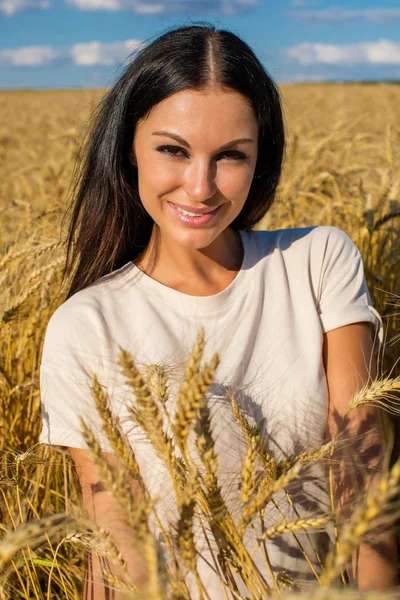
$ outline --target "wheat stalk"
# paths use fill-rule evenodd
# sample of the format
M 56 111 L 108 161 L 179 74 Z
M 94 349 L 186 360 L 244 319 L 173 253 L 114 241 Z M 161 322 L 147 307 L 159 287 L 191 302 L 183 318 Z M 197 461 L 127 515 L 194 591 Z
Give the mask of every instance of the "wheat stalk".
M 0 325 L 5 324 L 13 320 L 13 319 L 17 314 L 22 305 L 27 301 L 29 297 L 33 295 L 40 287 L 42 283 L 40 280 L 33 285 L 22 293 L 13 303 L 11 306 L 6 309 L 0 317 Z
M 63 528 L 72 522 L 69 515 L 63 513 L 52 515 L 41 519 L 29 521 L 19 526 L 15 531 L 9 532 L 4 536 L 0 543 L 0 569 L 3 569 L 7 563 L 11 561 L 17 552 L 23 547 L 28 546 L 31 548 L 35 548 L 39 546 L 48 539 L 54 537 Z

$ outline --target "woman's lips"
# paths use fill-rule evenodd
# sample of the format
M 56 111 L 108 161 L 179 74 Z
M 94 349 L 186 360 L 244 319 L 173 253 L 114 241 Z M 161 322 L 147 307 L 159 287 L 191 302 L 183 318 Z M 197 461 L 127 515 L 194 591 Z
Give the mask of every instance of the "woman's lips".
M 221 205 L 212 211 L 198 217 L 194 217 L 181 213 L 175 204 L 168 202 L 168 206 L 169 206 L 173 214 L 183 223 L 188 226 L 195 227 L 200 227 L 205 225 L 212 221 L 218 212 L 222 205 Z

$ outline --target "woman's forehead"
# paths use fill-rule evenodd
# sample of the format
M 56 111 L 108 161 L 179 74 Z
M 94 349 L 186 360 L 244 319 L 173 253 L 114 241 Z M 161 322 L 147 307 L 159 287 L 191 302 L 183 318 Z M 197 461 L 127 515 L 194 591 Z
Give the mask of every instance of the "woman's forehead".
M 224 135 L 235 134 L 244 137 L 249 136 L 250 132 L 258 128 L 254 112 L 247 98 L 235 91 L 212 90 L 208 91 L 184 90 L 168 97 L 153 108 L 146 119 L 139 124 L 145 132 L 151 134 L 156 130 L 164 130 L 171 128 L 183 137 L 190 134 L 194 136 L 201 131 L 203 139 L 205 132 L 211 134 L 214 130 L 217 136 L 223 131 Z

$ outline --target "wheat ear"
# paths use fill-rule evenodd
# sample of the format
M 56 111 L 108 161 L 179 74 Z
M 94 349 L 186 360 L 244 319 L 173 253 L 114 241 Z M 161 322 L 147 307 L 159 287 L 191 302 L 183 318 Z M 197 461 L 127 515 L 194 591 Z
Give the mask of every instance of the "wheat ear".
M 134 391 L 137 406 L 133 405 L 128 408 L 128 412 L 135 423 L 141 427 L 147 436 L 158 456 L 163 460 L 172 476 L 175 493 L 178 501 L 184 484 L 184 475 L 182 468 L 175 455 L 173 440 L 168 436 L 164 429 L 164 421 L 162 413 L 147 384 L 136 366 L 135 362 L 128 352 L 121 350 L 120 354 L 119 361 L 128 384 Z
M 316 460 L 325 454 L 331 447 L 331 442 L 329 442 L 317 450 L 305 453 L 299 456 L 295 463 L 287 470 L 282 473 L 278 479 L 271 484 L 269 477 L 262 482 L 258 491 L 250 500 L 244 508 L 239 527 L 242 536 L 246 528 L 257 513 L 261 509 L 266 505 L 273 495 L 276 492 L 287 487 L 291 481 L 299 475 L 301 469 L 310 462 Z
M 101 386 L 96 376 L 93 377 L 92 391 L 97 410 L 101 418 L 103 429 L 115 453 L 121 461 L 127 473 L 133 478 L 139 481 L 143 490 L 145 489 L 144 483 L 140 474 L 140 470 L 133 450 L 126 437 L 121 431 L 119 421 L 114 416 L 109 405 L 109 398 Z
M 262 489 L 267 489 L 272 486 L 279 476 L 286 472 L 294 465 L 294 461 L 286 461 L 282 463 L 277 463 L 269 452 L 265 451 L 260 443 L 256 443 L 255 448 L 259 460 L 264 469 L 264 476 L 261 485 Z M 248 445 L 252 443 L 253 438 L 259 439 L 260 423 L 253 427 L 250 425 L 246 417 L 239 408 L 234 394 L 230 394 L 233 415 L 243 434 Z M 325 454 L 325 449 L 317 449 L 317 451 L 304 453 L 296 458 L 304 463 L 317 458 Z M 318 576 L 298 536 L 293 532 L 294 538 L 317 580 Z M 306 533 L 307 537 L 319 562 L 321 562 L 313 543 L 307 531 Z M 286 518 L 273 498 L 271 500 L 275 507 L 280 513 L 283 518 Z M 246 502 L 250 500 L 249 496 Z M 291 501 L 290 497 L 287 498 Z M 251 555 L 255 552 L 256 548 Z
M 176 538 L 178 550 L 185 566 L 192 571 L 195 571 L 197 553 L 194 540 L 193 525 L 193 521 L 196 502 L 196 496 L 198 488 L 198 474 L 194 471 L 189 478 L 184 490 L 179 507 L 179 519 L 177 525 L 177 533 Z
M 109 464 L 105 457 L 101 448 L 93 433 L 81 417 L 80 424 L 84 438 L 92 454 L 95 463 L 99 469 L 102 481 L 105 486 L 113 495 L 120 505 L 136 539 L 140 541 L 144 540 L 150 533 L 148 522 L 148 518 L 153 508 L 152 503 L 149 498 L 138 502 L 134 497 L 128 480 L 127 480 L 123 469 L 118 469 Z
M 0 542 L 0 571 L 10 561 L 20 549 L 27 545 L 32 549 L 39 546 L 49 538 L 53 537 L 63 528 L 73 521 L 69 515 L 62 513 L 36 520 L 32 520 L 20 525 L 17 529 L 6 534 Z
M 241 487 L 240 491 L 241 497 L 241 501 L 245 504 L 247 503 L 254 492 L 256 484 L 254 472 L 255 470 L 255 465 L 256 447 L 259 442 L 258 436 L 252 436 L 249 441 L 245 457 L 243 461 L 241 477 Z
M 284 571 L 282 571 L 277 573 L 276 578 L 277 585 L 278 585 L 280 589 L 295 592 L 299 589 L 293 577 L 292 577 L 287 573 Z
M 20 308 L 28 299 L 32 295 L 39 289 L 43 282 L 39 281 L 27 289 L 15 300 L 13 304 L 6 309 L 0 317 L 0 325 L 10 322 L 15 316 Z
M 369 384 L 365 384 L 351 399 L 347 410 L 344 416 L 344 420 L 351 410 L 363 406 L 370 405 L 374 405 L 392 414 L 396 415 L 400 415 L 400 400 L 399 396 L 400 390 L 400 376 L 396 378 L 384 378 L 376 380 Z
M 209 389 L 204 377 L 199 382 L 200 364 L 204 349 L 204 328 L 201 327 L 189 358 L 189 361 L 185 369 L 184 381 L 179 391 L 175 413 L 174 434 L 181 451 L 187 450 L 186 442 L 189 429 L 194 419 L 199 406 L 199 402 L 202 395 Z M 210 377 L 212 377 L 219 361 L 217 361 L 213 368 L 210 364 L 211 370 Z
M 272 539 L 283 534 L 292 533 L 300 530 L 321 529 L 331 520 L 331 516 L 326 516 L 322 517 L 319 517 L 307 519 L 298 519 L 294 521 L 280 523 L 280 524 L 269 527 L 258 540 L 259 542 L 265 539 Z
M 11 260 L 22 257 L 26 257 L 26 262 L 31 262 L 36 259 L 48 252 L 60 247 L 64 246 L 67 242 L 63 241 L 61 242 L 57 242 L 49 245 L 41 246 L 38 251 L 32 252 L 32 248 L 27 249 L 26 246 L 19 250 L 12 250 L 6 253 L 0 261 L 0 270 L 3 270 L 4 268 Z
M 223 560 L 227 559 L 232 567 L 241 573 L 242 578 L 249 590 L 253 590 L 256 595 L 266 591 L 268 587 L 245 547 L 232 517 L 223 498 L 217 475 L 218 467 L 217 457 L 214 440 L 212 434 L 210 412 L 207 395 L 205 394 L 201 397 L 195 426 L 196 444 L 199 455 L 204 467 L 204 472 L 199 476 L 204 489 L 199 493 L 201 507 L 208 520 L 216 541 L 220 549 Z M 213 360 L 217 360 L 217 354 Z

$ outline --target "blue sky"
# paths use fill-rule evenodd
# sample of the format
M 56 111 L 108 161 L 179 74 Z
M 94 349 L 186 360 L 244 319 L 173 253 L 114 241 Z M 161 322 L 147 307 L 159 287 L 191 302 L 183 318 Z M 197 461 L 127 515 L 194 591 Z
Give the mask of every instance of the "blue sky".
M 242 37 L 258 55 L 271 75 L 279 82 L 386 79 L 400 79 L 400 0 L 344 0 L 334 3 L 323 0 L 0 0 L 0 88 L 44 88 L 99 87 L 111 85 L 117 78 L 119 68 L 130 52 L 140 43 L 163 32 L 167 28 L 200 20 L 210 21 L 219 28 L 227 28 Z

